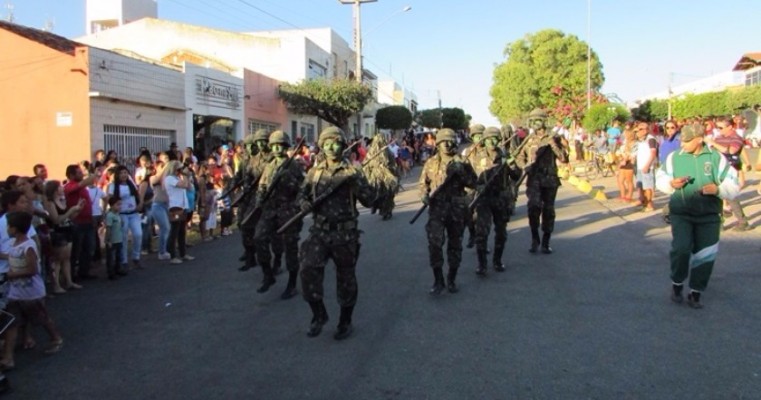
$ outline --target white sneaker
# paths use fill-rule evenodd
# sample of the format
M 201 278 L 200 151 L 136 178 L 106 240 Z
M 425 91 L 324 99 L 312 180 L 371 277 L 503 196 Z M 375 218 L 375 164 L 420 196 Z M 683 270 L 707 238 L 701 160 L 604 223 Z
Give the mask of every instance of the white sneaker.
M 170 260 L 170 264 L 182 264 L 183 260 L 178 258 L 174 258 Z
M 183 260 L 191 261 L 195 259 L 195 257 L 189 255 L 185 255 L 183 258 Z
M 158 260 L 169 260 L 171 259 L 171 255 L 168 253 L 161 253 L 157 256 Z

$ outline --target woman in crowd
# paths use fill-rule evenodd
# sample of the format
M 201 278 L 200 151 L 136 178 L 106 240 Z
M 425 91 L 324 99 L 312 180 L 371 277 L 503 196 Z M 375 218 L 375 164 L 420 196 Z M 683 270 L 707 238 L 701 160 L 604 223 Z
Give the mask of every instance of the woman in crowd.
M 139 211 L 141 215 L 142 241 L 141 246 L 141 254 L 146 255 L 151 253 L 151 247 L 153 220 L 151 216 L 151 211 L 154 195 L 153 187 L 150 182 L 150 178 L 154 176 L 156 172 L 151 159 L 142 155 L 140 158 L 141 166 L 143 169 L 142 178 L 138 186 L 139 203 L 143 205 Z
M 620 200 L 627 202 L 631 202 L 634 191 L 634 159 L 636 152 L 636 147 L 637 142 L 635 133 L 633 129 L 625 129 L 623 133 L 624 140 L 622 146 L 618 148 L 617 156 L 619 168 L 618 167 L 617 181 L 620 194 Z
M 153 195 L 149 214 L 151 218 L 158 226 L 158 247 L 157 251 L 159 260 L 170 260 L 170 255 L 167 249 L 167 244 L 171 229 L 169 219 L 169 201 L 168 196 L 163 184 L 167 171 L 166 167 L 169 161 L 169 157 L 167 153 L 160 153 L 155 168 L 155 173 L 148 179 L 152 187 Z
M 52 248 L 51 261 L 53 271 L 52 276 L 53 293 L 59 294 L 65 293 L 67 289 L 81 289 L 81 286 L 73 282 L 71 267 L 71 255 L 73 235 L 73 229 L 70 219 L 81 210 L 81 203 L 67 209 L 63 187 L 59 181 L 52 180 L 45 183 L 44 187 L 43 206 L 48 215 L 47 219 L 51 234 L 51 244 Z
M 126 270 L 129 259 L 128 255 L 129 253 L 127 243 L 128 233 L 132 234 L 132 242 L 131 257 L 134 267 L 138 268 L 142 268 L 140 261 L 142 238 L 142 232 L 141 217 L 139 213 L 143 205 L 140 201 L 138 189 L 132 180 L 128 169 L 124 166 L 118 166 L 115 172 L 114 181 L 108 185 L 106 192 L 108 197 L 114 197 L 121 200 L 122 205 L 120 211 L 122 222 L 122 230 L 124 242 L 122 249 L 121 259 L 122 269 Z
M 175 264 L 181 264 L 184 260 L 189 261 L 195 258 L 186 254 L 186 235 L 187 227 L 185 222 L 186 211 L 188 204 L 186 191 L 192 183 L 188 179 L 189 169 L 184 167 L 179 161 L 174 160 L 169 162 L 166 168 L 166 175 L 164 179 L 164 185 L 169 201 L 169 216 L 171 229 L 169 239 L 168 247 L 171 257 L 170 263 Z

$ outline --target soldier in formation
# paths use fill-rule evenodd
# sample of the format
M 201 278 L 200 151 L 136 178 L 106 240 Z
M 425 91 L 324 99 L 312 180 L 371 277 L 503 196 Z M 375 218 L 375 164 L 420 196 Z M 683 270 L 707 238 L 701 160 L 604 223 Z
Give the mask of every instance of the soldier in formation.
M 376 195 L 375 190 L 368 182 L 362 170 L 350 164 L 342 155 L 347 144 L 343 131 L 335 127 L 328 127 L 321 132 L 318 141 L 321 152 L 325 154 L 325 159 L 310 169 L 303 184 L 301 193 L 302 197 L 301 204 L 302 212 L 313 212 L 313 223 L 306 238 L 301 245 L 300 252 L 301 269 L 300 273 L 304 298 L 309 304 L 313 314 L 308 336 L 315 337 L 321 333 L 323 326 L 329 319 L 324 302 L 323 284 L 325 267 L 330 258 L 336 264 L 337 292 L 338 301 L 341 308 L 339 322 L 334 337 L 338 341 L 350 336 L 352 332 L 352 316 L 358 295 L 358 287 L 355 270 L 360 248 L 359 238 L 357 200 L 366 207 L 371 207 Z
M 302 226 L 301 220 L 292 224 L 281 234 L 276 234 L 277 229 L 299 212 L 298 196 L 304 179 L 304 172 L 302 164 L 294 160 L 295 154 L 288 158 L 286 151 L 291 147 L 289 137 L 282 131 L 278 130 L 271 133 L 269 137 L 268 145 L 271 150 L 272 159 L 265 167 L 257 189 L 256 205 L 251 218 L 257 218 L 258 222 L 255 230 L 256 257 L 263 271 L 263 280 L 258 292 L 262 293 L 267 291 L 275 282 L 275 273 L 274 268 L 271 264 L 272 259 L 271 244 L 275 242 L 282 243 L 285 254 L 285 261 L 289 276 L 287 285 L 281 296 L 282 300 L 294 297 L 297 293 L 296 287 L 299 267 L 298 254 L 299 237 Z
M 437 154 L 426 161 L 420 177 L 419 186 L 423 204 L 430 206 L 429 218 L 426 228 L 429 245 L 429 260 L 434 276 L 434 283 L 430 290 L 431 294 L 439 295 L 446 286 L 450 293 L 456 293 L 458 289 L 455 281 L 462 256 L 462 237 L 466 223 L 467 210 L 469 202 L 465 192 L 466 187 L 475 188 L 476 176 L 470 164 L 466 163 L 457 153 L 456 135 L 453 130 L 447 128 L 439 130 L 436 137 Z M 447 259 L 449 267 L 446 285 L 443 274 L 444 259 L 443 254 L 443 244 L 447 241 Z
M 517 154 L 516 161 L 519 167 L 523 169 L 527 179 L 526 194 L 528 198 L 528 216 L 532 239 L 530 252 L 536 253 L 541 245 L 541 251 L 546 254 L 551 254 L 550 239 L 554 228 L 555 216 L 555 200 L 560 183 L 558 172 L 557 162 L 566 163 L 568 158 L 560 137 L 548 130 L 546 126 L 547 114 L 540 110 L 535 110 L 530 113 L 529 124 L 535 133 L 526 138 L 521 151 Z M 540 241 L 539 231 L 540 223 L 543 234 Z
M 370 161 L 364 170 L 368 172 L 366 175 L 370 185 L 378 189 L 378 194 L 377 199 L 373 202 L 372 213 L 378 212 L 384 221 L 391 219 L 393 210 L 395 206 L 394 199 L 400 188 L 398 167 L 395 160 L 392 155 L 388 150 L 388 146 L 384 144 L 384 139 L 381 134 L 377 134 L 373 139 L 367 151 L 366 159 Z
M 482 137 L 485 130 L 485 126 L 481 124 L 475 124 L 469 128 L 470 139 L 472 143 L 462 153 L 463 158 L 472 165 L 483 149 Z M 469 207 L 466 211 L 466 225 L 469 236 L 467 246 L 467 248 L 473 248 L 475 244 L 475 240 L 476 236 L 475 231 L 475 217 L 471 209 Z M 465 189 L 470 201 L 472 201 L 475 194 L 473 190 Z
M 469 161 L 478 177 L 476 195 L 469 208 L 475 210 L 475 243 L 477 251 L 478 265 L 475 273 L 482 276 L 486 275 L 487 269 L 487 244 L 492 222 L 494 226 L 494 251 L 492 255 L 492 266 L 496 271 L 501 272 L 505 271 L 505 265 L 501 262 L 507 239 L 507 224 L 510 218 L 510 210 L 514 208 L 515 199 L 512 189 L 512 182 L 519 180 L 521 172 L 502 150 L 503 139 L 499 128 L 489 127 L 484 131 L 483 138 L 484 150 L 478 152 L 476 157 L 471 157 Z
M 255 194 L 259 180 L 266 164 L 269 160 L 268 134 L 265 130 L 261 129 L 245 137 L 244 144 L 247 156 L 233 179 L 232 186 L 242 188 L 241 197 L 236 200 L 238 207 L 237 221 L 241 232 L 244 250 L 244 265 L 238 270 L 245 271 L 256 266 L 256 250 L 254 241 L 256 221 L 250 220 L 243 224 L 243 218 L 255 205 Z

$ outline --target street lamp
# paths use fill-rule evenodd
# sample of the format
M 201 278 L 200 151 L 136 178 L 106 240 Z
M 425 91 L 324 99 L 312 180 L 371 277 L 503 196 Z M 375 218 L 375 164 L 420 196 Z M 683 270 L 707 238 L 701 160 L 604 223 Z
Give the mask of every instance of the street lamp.
M 363 36 L 367 36 L 374 31 L 398 14 L 410 11 L 412 7 L 408 5 L 393 13 L 377 24 L 372 28 L 366 31 Z
M 363 79 L 361 50 L 362 46 L 361 35 L 361 16 L 360 5 L 363 3 L 368 3 L 375 2 L 378 0 L 337 0 L 342 4 L 353 4 L 354 36 L 354 42 L 356 57 L 355 77 L 357 81 L 361 83 Z

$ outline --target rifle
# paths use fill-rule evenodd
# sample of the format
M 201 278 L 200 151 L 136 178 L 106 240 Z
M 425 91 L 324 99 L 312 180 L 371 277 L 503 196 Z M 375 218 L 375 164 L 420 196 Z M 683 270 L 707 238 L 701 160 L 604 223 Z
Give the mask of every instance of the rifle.
M 434 190 L 430 192 L 430 187 L 428 188 L 427 193 L 429 195 L 429 199 L 428 203 L 434 200 L 444 187 L 446 187 L 452 179 L 455 174 L 453 173 L 447 175 L 443 183 Z M 410 224 L 414 224 L 416 221 L 429 206 L 429 204 L 422 204 L 424 205 L 420 208 L 409 222 Z M 426 184 L 428 185 L 430 184 L 430 180 L 426 178 Z
M 528 172 L 540 158 L 544 156 L 548 148 L 552 149 L 549 144 L 540 149 L 535 158 L 533 162 L 527 165 L 523 169 L 523 174 L 519 180 L 516 187 L 520 187 L 524 180 L 527 178 Z M 528 142 L 524 139 L 524 143 Z M 551 139 L 554 140 L 554 138 Z M 521 146 L 522 147 L 523 143 Z
M 294 149 L 292 154 L 281 164 L 273 175 L 272 181 L 271 181 L 261 199 L 256 206 L 245 215 L 241 222 L 241 226 L 245 224 L 252 218 L 258 219 L 262 212 L 263 206 L 273 194 L 277 184 L 298 153 L 299 149 L 303 146 L 305 138 L 303 136 L 299 141 Z M 262 173 L 259 178 L 260 179 L 264 173 Z M 258 179 L 257 184 L 258 186 Z
M 328 198 L 346 183 L 351 179 L 349 178 L 345 178 L 334 186 L 330 188 L 316 198 L 312 202 L 312 206 L 308 209 L 302 210 L 297 214 L 282 225 L 276 232 L 276 234 L 282 234 L 286 230 L 293 224 L 301 220 L 307 215 L 312 212 L 315 207 L 316 207 Z
M 350 179 L 346 178 L 335 186 L 329 189 L 314 200 L 310 209 L 301 211 L 281 226 L 276 232 L 277 234 L 281 234 L 293 224 L 304 218 L 307 215 L 318 205 L 333 194 L 337 190 Z M 382 154 L 388 146 L 388 144 L 377 153 L 362 163 L 362 167 L 366 165 L 375 158 Z

